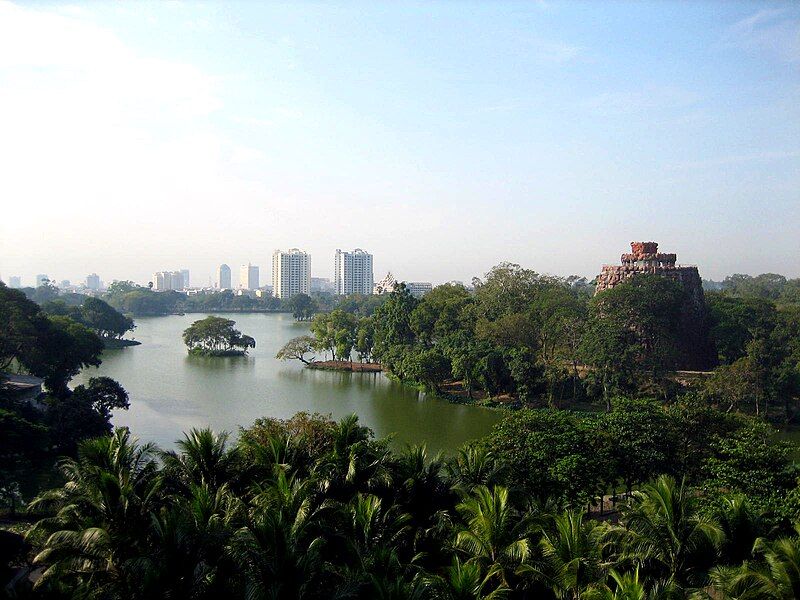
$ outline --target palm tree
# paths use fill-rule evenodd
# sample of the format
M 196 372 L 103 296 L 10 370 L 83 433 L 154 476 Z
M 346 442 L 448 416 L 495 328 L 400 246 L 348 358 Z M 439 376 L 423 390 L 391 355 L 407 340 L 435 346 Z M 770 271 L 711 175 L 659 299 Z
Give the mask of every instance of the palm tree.
M 620 559 L 640 566 L 651 576 L 658 578 L 673 578 L 681 585 L 688 583 L 701 584 L 705 581 L 705 571 L 712 566 L 724 534 L 717 523 L 701 514 L 697 498 L 683 482 L 679 485 L 670 477 L 661 476 L 652 484 L 644 486 L 641 490 L 634 492 L 622 515 L 624 526 L 613 533 L 620 545 Z
M 377 441 L 371 440 L 371 429 L 358 425 L 358 416 L 352 415 L 343 419 L 336 425 L 333 435 L 333 443 L 331 451 L 317 463 L 312 476 L 319 481 L 320 489 L 327 497 L 345 502 L 357 493 L 390 489 L 391 477 L 389 466 L 390 453 L 385 440 Z
M 41 552 L 35 557 L 35 562 L 47 566 L 36 587 L 46 587 L 52 581 L 68 582 L 78 588 L 91 583 L 91 587 L 110 597 L 120 594 L 133 597 L 133 583 L 129 578 L 133 564 L 142 556 L 147 555 L 146 533 L 159 491 L 153 445 L 137 445 L 127 429 L 119 428 L 111 436 L 87 440 L 79 444 L 77 459 L 64 459 L 59 465 L 66 482 L 63 487 L 45 492 L 31 503 L 32 510 L 55 511 L 55 516 L 41 520 L 27 534 L 31 540 L 43 540 Z
M 214 490 L 231 478 L 237 456 L 236 448 L 229 449 L 227 445 L 229 434 L 225 432 L 217 434 L 207 428 L 202 429 L 193 429 L 180 440 L 175 443 L 181 452 L 170 451 L 162 453 L 166 473 L 187 488 L 192 485 L 208 485 Z
M 544 572 L 547 580 L 558 598 L 576 600 L 581 597 L 581 593 L 591 585 L 604 580 L 607 564 L 602 557 L 605 544 L 606 528 L 594 520 L 584 521 L 584 511 L 573 510 L 554 516 L 551 527 L 544 529 L 539 543 L 544 559 Z
M 738 565 L 752 557 L 753 545 L 757 539 L 767 533 L 767 526 L 762 513 L 753 508 L 745 496 L 738 494 L 721 498 L 721 504 L 716 513 L 716 518 L 724 534 L 724 540 L 721 547 L 721 558 L 726 564 Z
M 713 590 L 718 598 L 745 600 L 760 598 L 767 600 L 788 600 L 800 597 L 800 523 L 794 527 L 797 535 L 790 537 L 785 537 L 772 541 L 760 537 L 753 546 L 753 554 L 759 561 L 744 564 L 739 568 L 732 567 L 715 569 L 712 573 Z
M 488 570 L 495 570 L 502 587 L 508 587 L 508 575 L 530 556 L 531 548 L 528 538 L 528 526 L 527 519 L 512 507 L 508 500 L 508 489 L 500 486 L 495 486 L 491 490 L 485 486 L 480 485 L 456 507 L 465 524 L 456 535 L 455 546 L 468 554 L 470 561 L 478 563 Z
M 500 600 L 506 597 L 510 591 L 507 587 L 494 585 L 494 580 L 497 573 L 497 567 L 491 568 L 485 574 L 480 564 L 470 561 L 462 563 L 458 557 L 454 557 L 452 563 L 446 570 L 444 576 L 427 576 L 423 580 L 430 597 L 434 600 Z
M 280 474 L 271 486 L 263 489 L 254 499 L 246 524 L 235 533 L 228 550 L 229 556 L 239 567 L 242 573 L 238 585 L 247 598 L 303 598 L 319 596 L 319 582 L 323 565 L 321 551 L 324 541 L 319 531 L 320 510 L 313 507 L 310 495 L 312 487 L 310 480 L 298 481 Z
M 138 563 L 138 572 L 144 597 L 191 598 L 210 598 L 219 597 L 230 573 L 225 558 L 225 549 L 235 529 L 236 522 L 243 516 L 243 506 L 225 484 L 215 491 L 205 485 L 192 487 L 187 498 L 173 498 L 174 504 L 153 515 L 149 536 L 149 545 L 153 552 Z
M 682 589 L 672 580 L 660 580 L 648 583 L 639 578 L 639 569 L 633 571 L 621 573 L 611 569 L 610 576 L 613 583 L 613 588 L 606 584 L 591 587 L 580 596 L 581 600 L 685 600 L 686 596 Z
M 467 494 L 480 484 L 487 487 L 504 484 L 507 467 L 503 462 L 497 460 L 492 452 L 477 444 L 471 444 L 460 449 L 452 460 L 448 461 L 446 467 L 451 487 L 462 494 Z

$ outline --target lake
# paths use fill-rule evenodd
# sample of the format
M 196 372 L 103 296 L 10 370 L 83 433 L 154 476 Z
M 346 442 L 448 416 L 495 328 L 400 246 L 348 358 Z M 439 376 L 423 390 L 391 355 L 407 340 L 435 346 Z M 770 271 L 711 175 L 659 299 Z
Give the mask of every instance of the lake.
M 380 437 L 394 435 L 394 447 L 409 443 L 426 443 L 430 452 L 451 452 L 465 442 L 485 435 L 502 416 L 502 412 L 480 407 L 454 404 L 429 396 L 389 379 L 385 375 L 338 372 L 304 369 L 299 361 L 280 361 L 274 358 L 277 352 L 290 338 L 308 333 L 308 323 L 298 323 L 288 314 L 237 314 L 221 315 L 235 320 L 237 329 L 255 338 L 256 346 L 247 357 L 206 358 L 189 356 L 181 337 L 183 330 L 206 315 L 196 314 L 137 318 L 133 337 L 143 345 L 104 351 L 101 367 L 86 369 L 72 381 L 76 386 L 93 376 L 104 375 L 118 380 L 130 394 L 130 410 L 114 412 L 113 424 L 127 427 L 143 441 L 151 441 L 168 449 L 191 427 L 210 427 L 214 430 L 236 433 L 239 426 L 247 426 L 261 416 L 287 418 L 300 411 L 330 414 L 337 419 L 354 413 Z

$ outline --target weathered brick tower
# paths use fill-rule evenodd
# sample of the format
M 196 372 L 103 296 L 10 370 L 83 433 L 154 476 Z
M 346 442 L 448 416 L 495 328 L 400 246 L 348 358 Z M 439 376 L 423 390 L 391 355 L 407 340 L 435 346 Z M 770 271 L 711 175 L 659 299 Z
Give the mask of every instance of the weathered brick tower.
M 700 276 L 696 265 L 676 265 L 676 253 L 659 253 L 657 242 L 631 242 L 631 253 L 621 254 L 621 265 L 603 265 L 600 274 L 596 280 L 596 294 L 613 287 L 638 274 L 654 274 L 671 279 L 681 284 L 685 293 L 685 301 L 681 311 L 681 322 L 679 326 L 681 333 L 681 361 L 680 368 L 694 370 L 703 370 L 714 367 L 717 361 L 717 354 L 709 335 L 710 324 Z

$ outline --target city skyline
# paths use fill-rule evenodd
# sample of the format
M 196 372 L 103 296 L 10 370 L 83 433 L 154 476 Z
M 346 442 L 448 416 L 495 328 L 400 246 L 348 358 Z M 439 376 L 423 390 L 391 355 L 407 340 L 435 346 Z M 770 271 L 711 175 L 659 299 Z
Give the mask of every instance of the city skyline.
M 0 228 L 0 274 L 32 281 L 37 272 L 77 282 L 96 271 L 104 281 L 131 279 L 141 282 L 166 265 L 186 265 L 196 285 L 205 285 L 221 261 L 234 266 L 252 261 L 268 271 L 273 247 L 304 247 L 312 256 L 327 257 L 336 248 L 370 248 L 377 277 L 389 270 L 420 281 L 469 280 L 505 260 L 545 273 L 594 277 L 603 263 L 617 263 L 619 247 L 634 239 L 657 239 L 714 281 L 732 273 L 800 275 L 800 71 L 800 4 L 783 2 L 665 3 L 446 3 L 430 5 L 201 3 L 67 5 L 47 1 L 31 4 L 0 2 L 0 161 L 5 166 L 0 193 L 6 204 Z M 318 261 L 311 275 L 331 277 Z

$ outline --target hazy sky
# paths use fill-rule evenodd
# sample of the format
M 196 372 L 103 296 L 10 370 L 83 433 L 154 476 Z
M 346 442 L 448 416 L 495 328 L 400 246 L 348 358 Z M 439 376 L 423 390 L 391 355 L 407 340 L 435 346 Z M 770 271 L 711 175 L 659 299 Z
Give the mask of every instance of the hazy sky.
M 487 2 L 295 4 L 233 3 L 0 3 L 0 276 L 21 275 L 29 285 L 37 272 L 78 281 L 94 270 L 104 279 L 147 280 L 155 270 L 190 268 L 194 284 L 205 284 L 220 262 L 259 264 L 265 282 L 274 248 L 300 247 L 312 253 L 313 275 L 332 277 L 334 249 L 361 247 L 374 253 L 377 278 L 390 268 L 399 279 L 441 281 L 472 278 L 504 259 L 547 273 L 594 275 L 603 263 L 616 262 L 631 240 L 656 240 L 682 262 L 698 264 L 705 278 L 720 278 L 732 272 L 777 272 L 800 277 L 800 3 L 743 2 L 565 3 L 549 2 Z

